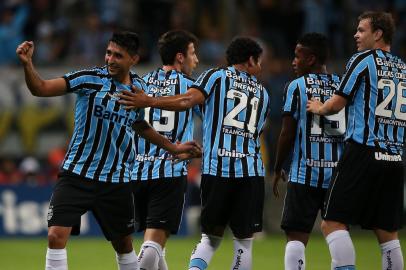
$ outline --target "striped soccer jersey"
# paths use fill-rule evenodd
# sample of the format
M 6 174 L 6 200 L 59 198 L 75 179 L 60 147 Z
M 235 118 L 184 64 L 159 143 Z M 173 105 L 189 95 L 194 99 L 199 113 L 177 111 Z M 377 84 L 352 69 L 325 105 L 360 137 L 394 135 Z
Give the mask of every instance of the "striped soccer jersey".
M 203 108 L 203 166 L 202 173 L 217 176 L 229 178 L 238 178 L 252 176 L 264 176 L 265 171 L 260 151 L 260 138 L 270 107 L 270 98 L 265 88 L 259 83 L 255 77 L 245 72 L 237 70 L 233 67 L 211 69 L 203 73 L 196 81 L 192 87 L 201 90 L 206 98 Z
M 129 182 L 134 160 L 134 132 L 132 126 L 134 122 L 144 118 L 144 110 L 126 111 L 117 101 L 116 94 L 124 90 L 130 90 L 129 85 L 124 85 L 112 79 L 105 67 L 100 68 L 96 68 L 72 72 L 64 75 L 67 85 L 68 91 L 77 94 L 77 98 L 75 106 L 75 121 L 74 131 L 62 167 L 65 170 L 89 179 L 106 182 Z M 141 89 L 147 89 L 144 81 L 134 73 L 130 73 L 133 85 Z
M 405 138 L 406 116 L 406 65 L 401 59 L 389 53 L 382 50 L 368 50 L 354 55 L 348 64 L 346 73 L 343 77 L 342 82 L 337 93 L 347 99 L 349 103 L 348 118 L 348 123 L 346 135 L 346 140 L 352 140 L 358 143 L 379 148 L 394 154 L 402 154 L 402 150 Z
M 318 99 L 323 102 L 329 99 L 334 93 L 338 87 L 341 79 L 336 75 L 332 74 L 307 74 L 292 81 L 285 89 L 284 98 L 283 115 L 290 115 L 295 118 L 297 122 L 297 126 L 292 159 L 289 177 L 289 181 L 302 184 L 318 187 L 327 188 L 331 179 L 333 170 L 337 165 L 338 161 L 343 149 L 343 145 L 345 130 L 345 108 L 336 114 L 328 116 L 321 116 L 307 112 L 306 107 L 307 101 L 312 98 Z
M 132 176 L 132 180 L 138 180 L 159 179 L 186 175 L 186 162 L 181 162 L 174 164 L 169 158 L 171 155 L 161 148 L 136 135 L 135 139 L 136 155 Z M 172 143 L 190 141 L 193 137 L 193 109 L 179 112 L 162 110 L 157 108 L 145 108 L 145 120 L 158 132 L 169 139 Z M 143 78 L 148 87 L 147 94 L 154 97 L 184 94 L 192 84 L 193 80 L 182 73 L 175 70 L 166 71 L 160 68 L 147 74 Z

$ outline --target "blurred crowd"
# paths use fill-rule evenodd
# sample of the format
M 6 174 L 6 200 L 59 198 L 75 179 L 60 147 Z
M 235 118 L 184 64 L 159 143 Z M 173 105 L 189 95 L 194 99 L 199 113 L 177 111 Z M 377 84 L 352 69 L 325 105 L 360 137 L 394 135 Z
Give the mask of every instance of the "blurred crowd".
M 37 63 L 41 65 L 54 65 L 68 62 L 80 64 L 98 64 L 102 61 L 106 43 L 112 31 L 117 28 L 123 28 L 135 31 L 141 35 L 141 54 L 143 62 L 157 61 L 156 44 L 159 35 L 170 29 L 186 29 L 196 34 L 200 39 L 199 56 L 204 63 L 211 64 L 222 63 L 225 46 L 234 35 L 245 34 L 260 38 L 276 58 L 292 58 L 292 50 L 298 37 L 303 33 L 313 31 L 326 34 L 330 39 L 333 58 L 347 58 L 355 48 L 352 39 L 357 16 L 362 12 L 369 9 L 390 11 L 394 15 L 398 28 L 393 48 L 402 56 L 406 56 L 406 0 L 390 0 L 386 1 L 374 0 L 255 0 L 251 1 L 243 0 L 90 0 L 2 0 L 0 4 L 0 65 L 16 63 L 15 48 L 22 40 L 35 40 Z
M 281 120 L 280 113 L 283 86 L 293 77 L 291 65 L 295 43 L 299 36 L 307 32 L 319 32 L 327 35 L 331 45 L 331 61 L 329 70 L 342 73 L 344 68 L 344 64 L 355 51 L 355 44 L 353 40 L 358 15 L 366 10 L 389 10 L 395 17 L 397 28 L 393 48 L 394 53 L 406 60 L 406 1 L 402 0 L 221 0 L 28 0 L 1 0 L 0 5 L 0 66 L 15 67 L 17 63 L 15 52 L 16 46 L 24 40 L 33 40 L 35 44 L 34 60 L 37 66 L 51 68 L 57 66 L 82 67 L 84 66 L 103 65 L 105 46 L 113 30 L 120 28 L 137 32 L 141 39 L 141 65 L 157 66 L 160 62 L 156 48 L 156 43 L 159 36 L 170 29 L 185 29 L 195 33 L 199 40 L 198 57 L 204 67 L 224 64 L 224 51 L 231 38 L 236 35 L 248 35 L 258 38 L 267 52 L 263 66 L 262 82 L 271 92 L 272 101 L 271 125 L 264 133 L 267 139 L 263 141 L 269 154 L 269 164 L 272 164 L 277 134 Z M 57 172 L 65 151 L 61 148 L 50 151 L 48 156 L 40 157 L 35 155 L 15 158 L 0 156 L 0 183 L 42 185 L 55 181 Z

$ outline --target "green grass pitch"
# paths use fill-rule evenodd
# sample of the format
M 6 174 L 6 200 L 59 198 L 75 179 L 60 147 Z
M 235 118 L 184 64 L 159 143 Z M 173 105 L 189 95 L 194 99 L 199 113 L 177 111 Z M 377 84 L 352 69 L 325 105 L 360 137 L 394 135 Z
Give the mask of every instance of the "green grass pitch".
M 101 238 L 72 237 L 67 245 L 69 270 L 98 270 L 117 269 L 114 253 L 109 243 Z M 30 239 L 0 239 L 0 270 L 33 270 L 44 269 L 44 264 L 46 248 L 46 237 Z M 275 270 L 283 270 L 283 263 L 285 240 L 284 236 L 280 234 L 271 234 L 262 239 L 255 239 L 253 247 L 253 269 L 258 270 L 266 269 Z M 353 238 L 357 255 L 357 270 L 381 270 L 381 260 L 379 248 L 372 233 L 353 233 Z M 186 270 L 190 254 L 199 238 L 171 238 L 168 243 L 166 256 L 170 270 Z M 330 270 L 330 256 L 324 240 L 319 233 L 314 233 L 311 238 L 306 251 L 306 270 Z M 232 254 L 232 237 L 225 237 L 219 249 L 215 254 L 209 266 L 209 270 L 225 270 L 230 269 Z M 141 239 L 137 238 L 134 242 L 135 249 L 139 250 Z M 406 239 L 403 232 L 400 238 Z

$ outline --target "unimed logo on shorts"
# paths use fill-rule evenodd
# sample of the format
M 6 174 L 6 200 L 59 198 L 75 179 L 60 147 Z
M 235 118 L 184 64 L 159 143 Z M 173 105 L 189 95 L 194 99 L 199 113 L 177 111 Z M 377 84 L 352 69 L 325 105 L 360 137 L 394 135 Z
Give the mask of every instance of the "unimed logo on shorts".
M 375 152 L 375 158 L 376 160 L 389 161 L 395 162 L 402 161 L 402 159 L 401 155 L 392 155 L 385 153 L 379 152 Z

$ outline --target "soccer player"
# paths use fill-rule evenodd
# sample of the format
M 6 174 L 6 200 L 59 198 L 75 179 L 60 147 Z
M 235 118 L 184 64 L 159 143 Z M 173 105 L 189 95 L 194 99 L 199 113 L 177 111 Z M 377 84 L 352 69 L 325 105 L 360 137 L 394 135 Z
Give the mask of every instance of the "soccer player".
M 346 106 L 349 112 L 345 137 L 346 145 L 326 197 L 322 226 L 322 231 L 326 238 L 332 258 L 332 269 L 355 269 L 355 251 L 348 230 L 350 224 L 359 224 L 362 228 L 373 230 L 380 245 L 382 256 L 382 269 L 402 270 L 404 263 L 397 231 L 402 227 L 403 195 L 403 170 L 401 154 L 405 139 L 406 115 L 406 65 L 401 59 L 390 53 L 391 42 L 394 31 L 394 23 L 391 14 L 383 12 L 365 12 L 358 17 L 359 22 L 355 36 L 358 52 L 350 60 L 339 88 L 335 95 L 325 103 L 315 100 L 308 101 L 307 110 L 320 115 L 336 113 Z
M 185 94 L 166 97 L 149 97 L 141 91 L 130 92 L 126 91 L 120 95 L 121 103 L 127 105 L 128 109 L 140 107 L 155 107 L 163 109 L 176 111 L 189 109 L 198 104 L 203 104 L 203 163 L 201 189 L 202 211 L 201 215 L 202 237 L 192 254 L 189 269 L 206 269 L 214 253 L 221 241 L 225 228 L 229 224 L 234 236 L 234 256 L 231 269 L 252 269 L 252 249 L 253 233 L 262 231 L 262 217 L 264 198 L 264 167 L 260 151 L 260 138 L 270 107 L 270 101 L 267 91 L 257 80 L 255 76 L 261 71 L 261 63 L 262 49 L 257 42 L 250 38 L 242 37 L 236 37 L 229 45 L 226 52 L 228 67 L 222 68 L 216 68 L 205 71 Z
M 131 235 L 134 231 L 134 203 L 129 182 L 133 162 L 135 157 L 133 125 L 140 134 L 154 143 L 174 154 L 195 149 L 193 144 L 174 144 L 148 126 L 141 125 L 144 114 L 143 110 L 126 111 L 117 101 L 117 94 L 133 85 L 146 90 L 145 82 L 129 70 L 138 60 L 137 50 L 139 43 L 137 34 L 130 32 L 115 32 L 107 45 L 105 57 L 106 66 L 83 70 L 69 73 L 60 78 L 44 80 L 38 74 L 32 62 L 34 42 L 26 41 L 19 45 L 16 52 L 24 68 L 26 84 L 33 95 L 47 97 L 73 93 L 77 94 L 75 113 L 75 126 L 73 135 L 59 175 L 59 180 L 54 189 L 51 199 L 48 214 L 48 248 L 46 256 L 46 269 L 67 270 L 67 254 L 65 248 L 70 234 L 79 234 L 80 216 L 89 210 L 93 212 L 107 240 L 111 241 L 112 245 L 116 252 L 117 263 L 120 270 L 138 269 L 137 257 L 133 249 Z
M 150 270 L 167 269 L 163 252 L 167 240 L 171 233 L 176 234 L 178 230 L 182 215 L 184 202 L 184 195 L 186 188 L 186 162 L 175 163 L 168 159 L 168 152 L 142 138 L 135 137 L 136 157 L 131 179 L 133 184 L 136 212 L 136 221 L 140 224 L 139 231 L 145 231 L 144 240 L 139 255 L 140 268 Z M 158 42 L 158 47 L 163 66 L 147 74 L 143 78 L 148 87 L 147 94 L 154 97 L 167 96 L 179 94 L 184 94 L 194 81 L 189 77 L 198 63 L 195 48 L 197 44 L 197 38 L 189 32 L 178 30 L 163 33 Z M 189 141 L 193 136 L 193 113 L 192 108 L 180 112 L 168 111 L 149 107 L 145 112 L 145 119 L 154 129 L 174 143 Z
M 327 73 L 326 62 L 328 55 L 327 39 L 324 35 L 316 33 L 308 33 L 298 40 L 295 50 L 295 55 L 292 65 L 298 78 L 289 83 L 285 89 L 282 126 L 277 147 L 276 161 L 274 166 L 273 189 L 275 196 L 279 197 L 278 182 L 286 179 L 282 166 L 293 146 L 293 155 L 282 216 L 281 228 L 285 231 L 287 238 L 285 253 L 285 270 L 305 270 L 305 248 L 318 213 L 323 207 L 324 197 L 334 170 L 342 153 L 345 128 L 345 110 L 343 109 L 337 114 L 323 117 L 306 112 L 307 99 L 315 98 L 324 102 L 330 98 L 338 87 L 340 82 L 339 76 Z

